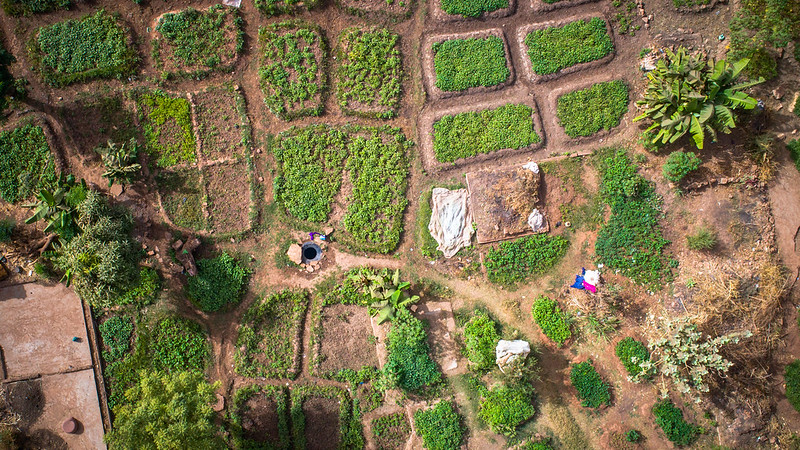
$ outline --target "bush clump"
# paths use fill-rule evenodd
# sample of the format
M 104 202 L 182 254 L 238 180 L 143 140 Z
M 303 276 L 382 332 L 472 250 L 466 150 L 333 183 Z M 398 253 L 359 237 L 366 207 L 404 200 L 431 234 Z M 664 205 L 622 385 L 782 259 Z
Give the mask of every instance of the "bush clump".
M 460 448 L 464 435 L 464 429 L 461 424 L 461 417 L 455 409 L 452 403 L 448 401 L 441 401 L 430 409 L 423 409 L 417 410 L 414 414 L 414 421 L 417 432 L 422 438 L 424 447 L 429 450 L 456 450 Z
M 572 336 L 568 320 L 568 316 L 560 309 L 557 302 L 545 296 L 539 296 L 534 302 L 532 310 L 533 319 L 540 327 L 545 335 L 560 346 Z
M 687 245 L 690 249 L 695 250 L 704 251 L 713 249 L 716 245 L 718 241 L 718 237 L 715 231 L 704 224 L 696 230 L 694 234 L 687 235 Z
M 13 219 L 6 218 L 1 220 L 0 221 L 0 242 L 6 242 L 10 240 L 16 225 Z
M 464 328 L 465 352 L 468 359 L 475 370 L 489 369 L 493 367 L 495 363 L 495 349 L 499 340 L 497 325 L 485 312 L 479 311 L 468 321 Z
M 569 23 L 561 27 L 551 27 L 533 31 L 526 36 L 525 41 L 533 72 L 540 75 L 552 74 L 571 66 L 600 59 L 609 54 L 615 48 L 607 31 L 606 21 L 596 17 L 589 20 L 580 20 Z
M 684 420 L 682 411 L 674 405 L 671 400 L 665 399 L 655 404 L 652 409 L 656 422 L 664 432 L 669 440 L 677 445 L 682 446 L 690 445 L 696 438 L 700 431 L 698 426 L 688 423 Z
M 485 264 L 489 281 L 495 283 L 503 285 L 512 285 L 526 280 L 529 276 L 543 273 L 552 267 L 565 255 L 570 243 L 565 237 L 545 234 L 530 235 L 514 241 L 502 242 L 496 249 L 490 248 L 486 256 Z
M 478 17 L 485 13 L 491 12 L 509 7 L 509 0 L 483 0 L 479 1 L 471 0 L 441 0 L 441 7 L 446 13 L 454 15 L 460 15 L 466 17 Z
M 434 43 L 432 49 L 434 53 L 435 86 L 443 91 L 463 91 L 473 87 L 482 86 L 486 87 L 493 86 L 503 83 L 509 78 L 510 74 L 507 64 L 503 40 L 498 37 L 492 36 L 485 38 L 453 39 L 442 42 Z
M 401 308 L 396 311 L 391 329 L 387 335 L 387 342 L 388 358 L 383 370 L 390 383 L 407 391 L 419 391 L 425 387 L 438 383 L 443 377 L 438 367 L 429 355 L 429 348 L 427 342 L 427 335 L 422 322 L 414 317 L 407 309 Z
M 198 308 L 205 312 L 216 312 L 229 305 L 239 304 L 249 275 L 249 270 L 227 253 L 224 253 L 218 257 L 207 259 L 202 259 L 197 262 L 197 275 L 188 278 L 186 294 Z
M 687 152 L 677 151 L 671 153 L 667 158 L 662 168 L 662 171 L 665 178 L 674 183 L 678 183 L 686 177 L 690 173 L 698 169 L 702 161 L 692 152 Z
M 624 114 L 628 111 L 629 93 L 628 87 L 621 79 L 608 82 L 598 83 L 588 88 L 567 93 L 557 99 L 557 117 L 560 124 L 568 136 L 573 138 L 592 135 L 602 129 L 607 130 L 618 126 Z
M 611 400 L 611 396 L 608 383 L 604 382 L 592 364 L 591 360 L 580 363 L 573 364 L 570 373 L 570 381 L 577 390 L 577 395 L 583 407 L 598 408 L 604 405 L 610 405 Z
M 798 411 L 800 412 L 800 359 L 798 359 L 786 366 L 785 371 L 786 396 L 791 405 Z
M 532 403 L 533 399 L 532 390 L 503 385 L 502 386 L 489 390 L 480 404 L 478 416 L 491 428 L 492 432 L 509 436 L 515 436 L 517 427 L 532 418 L 536 411 Z
M 632 377 L 639 377 L 645 369 L 640 366 L 642 362 L 650 361 L 650 352 L 644 344 L 630 337 L 626 337 L 619 342 L 615 348 L 615 352 L 628 373 Z

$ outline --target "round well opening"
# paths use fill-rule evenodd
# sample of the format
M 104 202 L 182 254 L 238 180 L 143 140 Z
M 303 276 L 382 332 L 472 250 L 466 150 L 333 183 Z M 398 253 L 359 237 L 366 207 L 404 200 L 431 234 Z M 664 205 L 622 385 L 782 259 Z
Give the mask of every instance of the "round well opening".
M 312 242 L 307 242 L 302 245 L 302 255 L 304 262 L 311 262 L 320 260 L 322 255 L 322 251 L 320 247 L 316 243 Z

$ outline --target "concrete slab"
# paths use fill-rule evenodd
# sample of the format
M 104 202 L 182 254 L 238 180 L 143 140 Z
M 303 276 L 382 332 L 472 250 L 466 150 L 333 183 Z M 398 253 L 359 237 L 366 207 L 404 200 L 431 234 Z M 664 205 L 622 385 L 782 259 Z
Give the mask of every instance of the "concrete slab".
M 104 431 L 95 382 L 94 372 L 91 368 L 75 372 L 42 376 L 42 390 L 46 403 L 43 413 L 39 418 L 29 429 L 34 432 L 39 429 L 46 429 L 64 439 L 70 449 L 105 449 L 107 445 L 103 441 Z M 72 434 L 65 433 L 61 428 L 64 420 L 72 417 L 78 421 L 79 425 L 76 433 Z

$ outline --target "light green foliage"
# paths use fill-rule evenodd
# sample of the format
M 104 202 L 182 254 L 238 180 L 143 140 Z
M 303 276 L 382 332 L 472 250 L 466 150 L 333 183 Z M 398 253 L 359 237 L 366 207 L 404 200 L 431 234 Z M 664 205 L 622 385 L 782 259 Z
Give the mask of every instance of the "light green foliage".
M 54 159 L 43 131 L 41 127 L 29 123 L 7 131 L 0 132 L 0 196 L 6 202 L 15 203 L 29 198 L 43 188 L 50 188 L 57 180 Z
M 99 325 L 98 329 L 104 346 L 108 350 L 103 350 L 102 357 L 108 363 L 123 358 L 130 348 L 133 329 L 133 323 L 130 317 L 126 316 L 115 316 L 110 317 Z
M 372 419 L 371 427 L 378 450 L 388 450 L 392 449 L 403 448 L 411 432 L 411 428 L 407 420 L 403 411 L 379 417 Z
M 675 151 L 670 154 L 662 167 L 662 171 L 665 178 L 674 183 L 678 183 L 690 173 L 698 169 L 702 162 L 693 152 L 689 152 Z
M 670 400 L 666 399 L 655 404 L 652 409 L 656 422 L 662 429 L 669 440 L 679 446 L 686 446 L 692 444 L 700 432 L 700 427 L 686 422 L 681 411 Z
M 278 164 L 278 173 L 274 181 L 275 191 L 275 198 L 285 206 L 291 215 L 300 219 L 315 222 L 326 222 L 331 209 L 331 204 L 341 185 L 344 162 L 347 154 L 346 135 L 338 129 L 323 125 L 313 125 L 303 128 L 294 128 L 280 134 L 273 151 Z
M 233 397 L 233 404 L 230 410 L 230 423 L 229 427 L 233 441 L 233 448 L 238 449 L 256 449 L 264 447 L 264 442 L 259 442 L 245 437 L 245 433 L 243 420 L 249 409 L 248 402 L 262 396 L 275 403 L 275 413 L 277 420 L 278 441 L 275 446 L 276 449 L 289 449 L 291 436 L 288 418 L 289 403 L 286 389 L 282 386 L 264 385 L 250 385 L 237 390 Z M 256 431 L 264 433 L 264 430 L 249 429 L 250 432 Z M 251 428 L 257 424 L 250 424 Z
M 378 325 L 394 319 L 398 310 L 403 309 L 416 302 L 421 298 L 417 295 L 411 296 L 407 291 L 412 284 L 407 281 L 401 281 L 399 268 L 392 272 L 385 268 L 378 273 L 366 268 L 361 269 L 348 275 L 348 280 L 362 288 L 362 292 L 369 294 L 371 298 L 370 307 L 370 313 L 376 316 Z
M 798 171 L 800 171 L 800 139 L 795 139 L 788 142 L 787 146 L 789 150 L 790 156 L 794 164 Z
M 76 223 L 77 215 L 76 206 L 86 198 L 87 189 L 85 181 L 81 180 L 80 184 L 76 183 L 74 176 L 69 175 L 65 178 L 62 174 L 59 178 L 53 191 L 42 189 L 37 193 L 35 202 L 23 206 L 34 210 L 33 214 L 25 220 L 26 225 L 42 220 L 48 223 L 43 232 L 48 233 L 54 232 L 62 239 L 69 240 L 79 232 L 79 228 Z
M 242 49 L 243 43 L 242 20 L 238 14 L 238 9 L 215 5 L 205 11 L 199 11 L 191 7 L 176 13 L 168 13 L 161 17 L 156 27 L 156 31 L 161 34 L 161 38 L 153 41 L 156 66 L 164 65 L 163 56 L 169 56 L 173 64 L 178 68 L 195 72 L 214 69 L 231 70 L 238 54 Z M 234 46 L 230 48 L 231 38 L 235 39 Z
M 312 397 L 333 399 L 339 402 L 339 440 L 330 435 L 331 442 L 339 441 L 338 449 L 363 449 L 365 444 L 360 421 L 360 415 L 345 391 L 340 388 L 333 386 L 302 385 L 294 387 L 291 391 L 291 401 L 290 418 L 292 426 L 292 435 L 295 449 L 306 449 L 306 436 L 305 429 L 306 419 L 303 409 L 304 402 Z
M 553 450 L 553 447 L 549 444 L 549 440 L 546 439 L 541 441 L 530 441 L 525 444 L 518 449 L 520 450 Z
M 245 292 L 245 287 L 249 274 L 249 270 L 228 254 L 223 252 L 220 256 L 208 259 L 202 259 L 197 262 L 197 275 L 188 278 L 186 290 L 188 296 L 203 312 L 216 312 L 230 305 L 237 305 Z
M 322 113 L 323 107 L 322 95 L 327 86 L 323 64 L 327 57 L 327 50 L 320 31 L 314 26 L 295 21 L 291 21 L 260 28 L 258 37 L 259 49 L 259 70 L 260 84 L 267 105 L 273 113 L 286 121 L 303 116 L 316 116 Z
M 339 38 L 339 57 L 341 64 L 337 73 L 337 97 L 342 110 L 347 114 L 359 115 L 387 119 L 395 116 L 399 104 L 401 92 L 401 82 L 403 75 L 402 63 L 399 47 L 399 36 L 385 28 L 367 30 L 354 26 L 343 31 Z
M 168 317 L 160 321 L 155 325 L 151 342 L 151 347 L 153 358 L 153 367 L 159 370 L 170 372 L 192 371 L 203 372 L 207 366 L 210 356 L 210 347 L 205 334 L 199 324 L 188 319 L 177 317 Z
M 533 72 L 540 75 L 552 74 L 571 66 L 600 59 L 609 54 L 614 48 L 606 27 L 606 22 L 602 19 L 596 17 L 589 20 L 580 20 L 569 23 L 561 27 L 550 27 L 533 31 L 526 36 L 525 41 Z
M 255 6 L 264 14 L 270 16 L 285 13 L 292 13 L 297 12 L 303 9 L 312 9 L 319 4 L 319 0 L 255 0 Z
M 795 360 L 786 366 L 784 374 L 785 378 L 786 396 L 791 405 L 798 411 L 800 411 L 800 360 Z
M 538 234 L 511 241 L 502 242 L 497 248 L 490 248 L 486 255 L 485 264 L 489 281 L 495 283 L 508 286 L 525 281 L 530 276 L 540 274 L 550 269 L 565 255 L 569 245 L 569 241 L 561 236 L 545 234 Z
M 478 416 L 483 421 L 491 428 L 492 432 L 509 436 L 515 436 L 517 427 L 532 418 L 536 411 L 532 403 L 533 401 L 532 389 L 526 389 L 516 386 L 501 385 L 490 390 L 486 393 L 485 398 L 481 401 Z
M 434 151 L 437 160 L 441 162 L 452 162 L 456 160 L 503 149 L 518 149 L 540 142 L 541 138 L 535 131 L 532 117 L 535 112 L 531 107 L 520 104 L 508 104 L 498 108 L 480 111 L 459 113 L 454 115 L 446 115 L 434 123 Z
M 128 142 L 119 145 L 109 140 L 106 146 L 96 148 L 95 151 L 101 155 L 102 160 L 105 170 L 101 176 L 109 180 L 109 187 L 113 186 L 115 181 L 122 185 L 129 184 L 135 179 L 141 169 L 141 165 L 136 163 L 139 147 L 135 139 L 131 138 Z
M 175 170 L 165 170 L 160 172 L 155 176 L 161 198 L 161 205 L 173 224 L 195 230 L 202 230 L 206 228 L 206 220 L 203 209 L 205 201 L 205 195 L 200 176 L 200 172 L 194 167 Z
M 217 427 L 214 423 L 215 413 L 212 406 L 216 401 L 215 392 L 221 383 L 209 384 L 204 379 L 203 374 L 195 372 L 180 372 L 172 374 L 165 374 L 157 372 L 141 372 L 139 382 L 126 392 L 127 403 L 114 410 L 115 417 L 114 428 L 104 438 L 111 448 L 168 449 L 185 448 L 215 450 L 224 446 Z
M 472 368 L 478 370 L 491 369 L 495 363 L 495 349 L 500 338 L 498 334 L 497 325 L 485 312 L 479 311 L 468 321 L 464 328 L 465 352 L 468 359 L 471 363 Z
M 295 341 L 301 338 L 298 334 L 302 332 L 302 323 L 308 304 L 308 294 L 303 291 L 298 292 L 284 291 L 254 302 L 243 316 L 234 356 L 234 367 L 237 374 L 248 377 L 287 378 L 294 378 L 299 368 L 295 366 Z
M 398 309 L 390 331 L 387 335 L 387 347 L 388 355 L 387 362 L 383 369 L 389 383 L 406 391 L 419 391 L 426 387 L 441 382 L 442 375 L 438 367 L 429 355 L 429 347 L 426 339 L 427 335 L 422 322 L 411 315 L 407 309 Z
M 650 352 L 644 344 L 630 337 L 626 337 L 616 345 L 615 352 L 618 357 L 625 368 L 629 375 L 629 380 L 637 382 L 651 378 L 655 374 L 652 368 L 646 370 L 642 367 L 642 363 L 646 363 L 650 362 Z
M 800 38 L 800 16 L 796 13 L 800 8 L 799 0 L 744 0 L 737 9 L 734 17 L 730 22 L 730 58 L 736 60 L 746 58 L 752 60 L 743 72 L 752 79 L 762 77 L 769 79 L 777 77 L 777 50 L 786 48 L 790 41 L 795 40 L 795 55 L 798 56 L 798 42 Z
M 571 365 L 570 378 L 572 384 L 577 390 L 577 396 L 581 401 L 583 407 L 598 408 L 604 405 L 610 405 L 611 397 L 608 384 L 604 382 L 592 364 L 591 360 Z
M 629 91 L 627 85 L 621 80 L 598 83 L 588 88 L 571 92 L 561 96 L 557 101 L 557 116 L 560 125 L 564 127 L 565 133 L 572 138 L 583 136 L 589 136 L 603 129 L 608 130 L 618 126 L 624 114 L 628 111 Z
M 491 12 L 509 7 L 509 0 L 441 0 L 441 6 L 444 11 L 449 14 L 476 18 L 481 16 L 482 14 Z
M 465 431 L 461 424 L 461 417 L 454 407 L 453 403 L 446 401 L 441 401 L 430 409 L 419 409 L 414 414 L 414 420 L 416 431 L 422 438 L 424 447 L 429 450 L 456 450 L 460 448 L 464 435 Z
M 68 8 L 71 4 L 71 0 L 1 0 L 0 4 L 5 12 L 11 16 L 28 16 L 37 13 L 44 13 L 63 8 Z
M 117 305 L 134 305 L 139 308 L 149 305 L 155 302 L 161 289 L 161 278 L 158 272 L 154 269 L 150 267 L 141 267 L 140 269 L 138 282 L 131 288 L 118 298 Z
M 434 54 L 435 86 L 443 91 L 463 91 L 473 87 L 483 86 L 488 87 L 503 83 L 509 78 L 510 74 L 507 64 L 503 40 L 498 37 L 492 36 L 484 38 L 454 39 L 432 44 L 432 50 Z
M 716 232 L 712 229 L 705 225 L 700 227 L 692 234 L 687 235 L 687 245 L 690 249 L 703 251 L 704 250 L 711 250 L 716 246 L 718 239 Z
M 557 302 L 545 296 L 539 296 L 535 301 L 532 308 L 532 313 L 534 321 L 539 325 L 545 335 L 560 346 L 572 336 L 568 320 L 568 316 L 560 309 Z
M 190 104 L 186 98 L 180 97 L 173 97 L 161 91 L 156 91 L 141 94 L 138 98 L 139 115 L 142 122 L 147 143 L 147 150 L 157 167 L 164 168 L 183 163 L 194 163 L 196 159 L 196 144 L 193 129 Z
M 647 119 L 653 122 L 647 130 L 653 144 L 660 145 L 674 142 L 688 133 L 697 148 L 703 149 L 706 134 L 711 136 L 712 142 L 716 141 L 718 132 L 728 134 L 736 127 L 734 111 L 738 109 L 753 109 L 757 104 L 756 99 L 746 94 L 743 90 L 764 81 L 737 83 L 740 74 L 750 60 L 744 59 L 732 64 L 725 60 L 709 63 L 705 56 L 698 54 L 690 54 L 686 48 L 680 46 L 676 53 L 666 49 L 666 56 L 658 60 L 655 70 L 647 73 L 648 85 L 643 99 L 637 101 L 637 105 L 644 106 L 644 112 L 633 121 Z
M 61 22 L 40 28 L 29 45 L 32 60 L 46 82 L 53 86 L 59 87 L 74 83 L 87 81 L 97 78 L 121 78 L 132 74 L 135 70 L 139 59 L 134 46 L 129 44 L 129 29 L 119 23 L 118 18 L 101 10 L 93 14 Z
M 347 146 L 350 155 L 346 165 L 352 186 L 352 193 L 347 199 L 347 210 L 342 220 L 345 229 L 349 235 L 344 240 L 357 250 L 381 253 L 390 253 L 398 247 L 403 227 L 403 214 L 408 203 L 406 198 L 407 182 L 409 167 L 406 150 L 411 144 L 399 130 L 386 127 L 354 131 Z

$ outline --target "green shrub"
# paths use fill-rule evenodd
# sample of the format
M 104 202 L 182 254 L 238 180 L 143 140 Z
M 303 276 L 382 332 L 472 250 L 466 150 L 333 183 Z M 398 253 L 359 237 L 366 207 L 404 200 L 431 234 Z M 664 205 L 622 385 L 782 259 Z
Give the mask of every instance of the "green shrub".
M 244 293 L 249 273 L 248 269 L 244 267 L 235 259 L 226 253 L 216 257 L 197 261 L 197 275 L 188 278 L 186 294 L 198 308 L 205 312 L 216 312 L 230 305 L 238 304 Z
M 674 183 L 678 183 L 690 173 L 698 169 L 702 162 L 693 152 L 689 152 L 675 151 L 670 154 L 662 167 L 662 171 L 665 178 Z
M 137 101 L 139 108 L 139 118 L 142 123 L 147 144 L 146 149 L 157 167 L 164 168 L 184 163 L 194 163 L 196 159 L 196 144 L 192 122 L 191 107 L 187 99 L 183 97 L 173 97 L 161 91 L 146 92 L 138 96 Z
M 111 316 L 101 324 L 98 328 L 103 344 L 108 349 L 103 351 L 102 355 L 107 364 L 120 359 L 124 357 L 129 350 L 131 345 L 131 339 L 133 331 L 133 323 L 130 317 L 126 316 Z
M 789 150 L 792 161 L 794 161 L 794 164 L 798 171 L 800 171 L 800 139 L 795 139 L 788 142 L 787 146 Z
M 598 408 L 604 405 L 610 405 L 611 397 L 608 384 L 604 382 L 592 364 L 591 360 L 580 363 L 572 364 L 570 375 L 571 384 L 577 389 L 577 396 L 581 401 L 583 407 Z
M 541 141 L 540 137 L 535 131 L 532 117 L 535 113 L 532 107 L 520 104 L 508 104 L 498 108 L 479 111 L 459 113 L 454 115 L 446 115 L 434 123 L 434 150 L 437 161 L 444 162 L 452 162 L 456 160 L 503 149 L 517 149 L 526 147 Z
M 319 0 L 255 0 L 255 5 L 263 14 L 270 15 L 276 15 L 284 13 L 291 13 L 298 12 L 303 9 L 311 10 L 319 4 Z
M 509 7 L 509 0 L 481 0 L 477 1 L 473 0 L 441 0 L 441 8 L 447 13 L 453 15 L 460 15 L 466 17 L 471 17 L 475 18 L 481 16 L 482 14 L 491 12 Z
M 599 83 L 588 88 L 567 93 L 557 99 L 557 116 L 559 123 L 564 129 L 566 134 L 570 137 L 590 136 L 602 129 L 607 130 L 618 126 L 623 116 L 628 110 L 629 95 L 627 85 L 621 80 Z
M 489 391 L 481 402 L 478 416 L 491 428 L 492 432 L 513 437 L 516 433 L 516 428 L 533 417 L 536 411 L 532 403 L 533 399 L 532 392 L 516 387 L 503 385 Z
M 641 362 L 650 361 L 650 352 L 644 344 L 630 337 L 626 337 L 616 345 L 615 352 L 628 373 L 632 377 L 638 377 L 644 370 L 640 364 Z
M 599 18 L 593 18 L 589 20 L 580 20 L 569 23 L 561 27 L 551 27 L 533 31 L 526 36 L 525 41 L 533 72 L 540 75 L 552 74 L 571 66 L 600 59 L 612 52 L 614 48 L 604 20 Z
M 161 288 L 161 278 L 158 272 L 154 269 L 150 267 L 141 267 L 139 273 L 138 282 L 120 296 L 116 304 L 123 305 L 135 305 L 140 308 L 154 303 L 158 296 Z
M 414 421 L 417 432 L 422 438 L 424 447 L 429 450 L 456 450 L 460 448 L 464 435 L 464 429 L 461 424 L 461 417 L 455 409 L 453 403 L 446 401 L 441 401 L 430 409 L 419 409 L 414 414 Z
M 210 358 L 210 347 L 205 334 L 200 325 L 186 318 L 174 317 L 168 317 L 158 322 L 154 329 L 151 344 L 153 359 L 153 367 L 168 372 L 193 371 L 204 372 Z
M 93 14 L 39 28 L 28 47 L 34 64 L 47 84 L 58 87 L 99 78 L 122 78 L 134 73 L 139 60 L 134 45 L 129 44 L 129 29 L 121 24 L 116 16 L 107 14 L 103 9 Z
M 800 117 L 800 92 L 796 93 L 797 97 L 794 104 L 793 109 L 795 116 Z M 800 50 L 797 50 L 800 46 L 796 45 L 796 52 L 800 52 Z
M 469 321 L 464 328 L 465 352 L 468 359 L 475 370 L 489 369 L 493 367 L 495 363 L 495 348 L 500 338 L 498 334 L 497 325 L 485 312 L 478 311 Z
M 395 318 L 392 322 L 391 329 L 387 335 L 387 348 L 388 354 L 387 361 L 383 369 L 390 384 L 406 391 L 419 391 L 425 387 L 433 385 L 441 381 L 442 375 L 438 367 L 429 355 L 429 350 L 426 333 L 423 322 L 416 318 L 406 309 L 402 308 L 397 310 Z
M 545 296 L 539 296 L 534 302 L 532 309 L 533 320 L 539 325 L 545 335 L 560 346 L 572 336 L 571 333 L 567 315 L 561 310 L 556 301 L 552 300 Z
M 684 420 L 682 411 L 675 406 L 670 399 L 665 399 L 655 404 L 652 409 L 656 422 L 664 432 L 670 441 L 679 446 L 683 446 L 690 445 L 696 438 L 700 431 L 698 426 L 688 423 Z
M 365 30 L 354 26 L 343 31 L 339 38 L 340 51 L 339 56 L 341 64 L 337 73 L 337 97 L 342 110 L 347 114 L 386 119 L 395 117 L 401 95 L 401 82 L 403 77 L 402 60 L 399 48 L 399 36 L 385 28 Z
M 435 86 L 443 91 L 463 91 L 473 87 L 486 86 L 494 86 L 505 82 L 511 76 L 507 64 L 503 39 L 493 36 L 485 38 L 455 39 L 434 43 L 432 47 L 434 54 Z
M 44 13 L 63 8 L 68 8 L 71 4 L 71 0 L 2 0 L 0 3 L 4 11 L 11 16 L 26 16 L 38 13 Z
M 707 226 L 703 225 L 696 230 L 694 234 L 687 235 L 687 244 L 690 249 L 703 251 L 712 249 L 716 246 L 718 239 L 716 232 Z
M 7 202 L 14 203 L 28 199 L 43 188 L 50 188 L 55 185 L 57 178 L 54 159 L 43 131 L 41 127 L 29 123 L 7 131 L 0 132 L 0 197 Z
M 797 410 L 800 411 L 800 359 L 798 359 L 786 366 L 784 376 L 785 376 L 786 396 L 791 405 Z
M 512 241 L 503 242 L 496 248 L 490 248 L 486 255 L 485 264 L 489 281 L 495 283 L 503 285 L 511 285 L 524 281 L 532 275 L 540 274 L 550 269 L 564 256 L 569 246 L 569 242 L 565 237 L 546 234 L 537 234 Z
M 321 34 L 317 27 L 296 21 L 289 21 L 260 28 L 258 37 L 259 49 L 259 75 L 261 88 L 267 105 L 274 114 L 287 121 L 302 116 L 316 116 L 321 114 L 324 106 L 323 94 L 327 87 L 323 65 L 327 58 L 327 49 Z
M 2 46 L 0 42 L 0 114 L 4 113 L 9 104 L 9 100 L 13 100 L 16 97 L 24 97 L 27 93 L 23 84 L 25 80 L 15 80 L 9 69 L 12 64 L 16 62 L 16 58 Z M 0 40 L 4 36 L 0 33 Z
M 8 218 L 0 220 L 0 242 L 6 242 L 10 240 L 14 230 L 16 226 L 15 220 Z
M 634 429 L 630 429 L 625 435 L 625 438 L 627 442 L 636 443 L 640 442 L 642 440 L 642 436 L 640 432 Z

